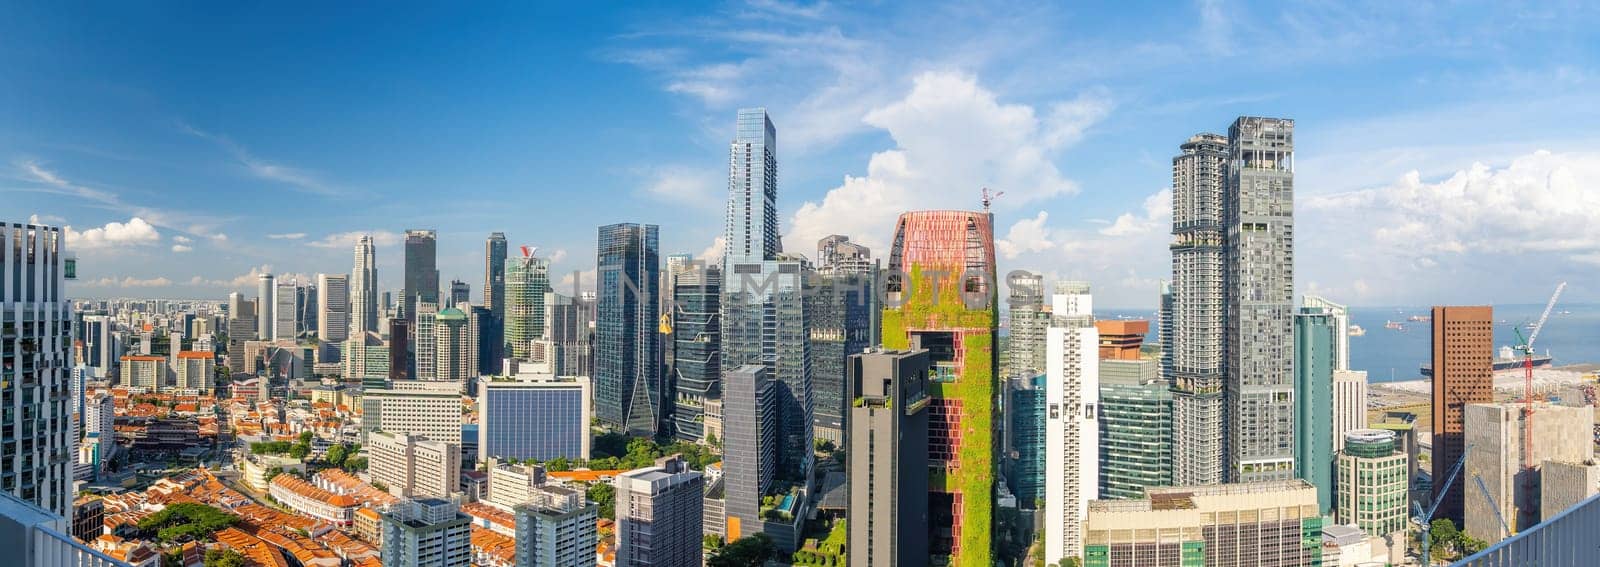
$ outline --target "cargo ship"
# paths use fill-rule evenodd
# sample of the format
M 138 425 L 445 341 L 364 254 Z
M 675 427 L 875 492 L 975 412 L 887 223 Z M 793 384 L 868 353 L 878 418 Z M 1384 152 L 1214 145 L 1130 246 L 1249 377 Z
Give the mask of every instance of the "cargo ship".
M 1509 346 L 1502 346 L 1499 350 L 1499 356 L 1493 360 L 1493 372 L 1516 369 L 1524 366 L 1524 358 L 1520 356 Z M 1532 358 L 1534 368 L 1549 366 L 1553 361 L 1553 357 L 1547 353 L 1542 355 L 1536 353 Z M 1433 374 L 1431 364 L 1423 364 L 1420 369 L 1422 377 L 1431 378 Z

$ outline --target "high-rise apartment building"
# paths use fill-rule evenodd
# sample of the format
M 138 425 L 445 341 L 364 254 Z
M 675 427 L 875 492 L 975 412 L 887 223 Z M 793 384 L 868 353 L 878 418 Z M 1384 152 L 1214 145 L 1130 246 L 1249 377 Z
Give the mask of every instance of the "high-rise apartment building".
M 1294 358 L 1294 408 L 1295 430 L 1294 445 L 1295 477 L 1305 480 L 1317 488 L 1319 509 L 1325 514 L 1332 513 L 1334 505 L 1334 442 L 1331 436 L 1334 432 L 1332 405 L 1332 382 L 1335 336 L 1338 332 L 1334 318 L 1321 307 L 1304 307 L 1295 315 L 1293 340 Z
M 1201 132 L 1181 145 L 1181 154 L 1173 158 L 1173 196 L 1170 299 L 1169 324 L 1163 326 L 1163 348 L 1172 366 L 1166 376 L 1174 388 L 1174 465 L 1176 485 L 1209 485 L 1223 482 L 1224 456 L 1223 344 L 1225 311 L 1224 294 L 1224 242 L 1223 198 L 1228 158 L 1228 141 L 1225 136 Z
M 1349 309 L 1344 305 L 1335 303 L 1323 297 L 1312 295 L 1307 295 L 1302 298 L 1302 307 L 1311 308 L 1320 308 L 1325 313 L 1332 318 L 1336 333 L 1332 347 L 1333 357 L 1333 371 L 1349 370 L 1349 336 L 1348 331 L 1350 327 Z M 1342 440 L 1335 443 L 1342 444 Z
M 815 437 L 843 444 L 844 416 L 846 412 L 845 379 L 847 358 L 877 344 L 877 315 L 880 309 L 874 292 L 876 271 L 867 248 L 847 241 L 847 237 L 833 234 L 819 242 L 819 256 L 825 258 L 825 263 L 818 265 L 816 283 L 806 297 L 810 347 L 812 359 L 811 368 L 814 404 L 813 418 Z
M 1491 306 L 1437 306 L 1432 309 L 1432 338 L 1431 357 L 1433 372 L 1431 384 L 1432 478 L 1442 480 L 1461 457 L 1464 449 L 1464 411 L 1468 404 L 1492 402 L 1493 388 L 1492 352 L 1493 346 L 1493 311 Z M 1459 526 L 1462 519 L 1464 483 L 1458 481 L 1449 487 L 1434 517 L 1455 519 Z
M 274 330 L 277 319 L 275 311 L 277 305 L 276 298 L 277 286 L 274 275 L 267 273 L 258 275 L 257 298 L 256 302 L 257 308 L 258 337 L 262 340 L 274 340 L 276 336 Z
M 190 390 L 203 394 L 207 393 L 214 389 L 215 354 L 207 351 L 180 351 L 176 356 L 177 363 L 174 369 L 175 379 L 174 387 L 180 390 Z
M 342 275 L 318 274 L 318 339 L 325 343 L 337 343 L 346 340 L 350 329 L 349 312 L 349 276 Z
M 722 291 L 722 271 L 718 266 L 702 266 L 672 278 L 674 282 L 672 323 L 674 327 L 671 337 L 674 343 L 673 380 L 676 392 L 673 411 L 674 433 L 678 439 L 693 442 L 705 441 L 705 406 L 707 401 L 721 399 L 721 334 L 720 301 Z
M 930 385 L 929 381 L 930 360 L 927 350 L 901 351 L 879 350 L 851 355 L 848 360 L 848 394 L 851 400 L 847 455 L 849 497 L 848 556 L 851 566 L 910 565 L 927 563 L 928 555 L 928 450 Z
M 168 365 L 166 357 L 146 355 L 124 355 L 121 359 L 121 376 L 120 385 L 125 387 L 138 388 L 150 393 L 158 393 L 166 384 L 166 377 Z
M 1229 129 L 1229 149 L 1223 207 L 1226 325 L 1224 342 L 1225 397 L 1228 403 L 1227 414 L 1228 481 L 1236 482 L 1284 480 L 1294 477 L 1294 399 L 1292 338 L 1294 309 L 1293 246 L 1293 145 L 1294 121 L 1280 118 L 1239 117 Z
M 1052 319 L 1047 332 L 1046 362 L 1047 372 L 1046 470 L 1044 522 L 1045 557 L 1077 557 L 1083 554 L 1083 523 L 1089 501 L 1097 498 L 1099 489 L 1099 335 L 1093 320 L 1093 303 L 1088 282 L 1058 282 L 1051 300 Z
M 595 414 L 602 423 L 613 429 L 652 436 L 658 431 L 662 414 L 661 336 L 658 329 L 660 269 L 659 239 L 657 226 L 625 223 L 599 227 L 597 256 L 598 298 L 595 345 Z
M 534 256 L 531 247 L 521 247 L 522 256 L 510 260 L 503 277 L 504 314 L 505 320 L 504 336 L 511 358 L 522 361 L 529 360 L 532 341 L 542 337 L 545 329 L 547 312 L 546 297 L 550 290 L 548 267 L 548 260 Z
M 0 435 L 6 440 L 1 448 L 0 489 L 57 515 L 71 516 L 72 450 L 76 438 L 70 403 L 72 356 L 72 307 L 66 296 L 66 280 L 75 279 L 76 261 L 66 249 L 63 232 L 57 227 L 18 223 L 0 223 L 0 312 L 4 349 L 0 351 L 0 393 L 5 399 L 5 419 L 0 424 Z
M 849 241 L 849 236 L 835 234 L 822 238 L 818 244 L 817 271 L 822 275 L 845 274 L 866 275 L 875 271 L 869 248 L 863 245 Z
M 506 281 L 507 240 L 503 232 L 492 232 L 485 242 L 485 273 L 482 294 L 482 304 L 491 312 L 491 317 L 483 326 L 483 335 L 480 339 L 480 373 L 490 375 L 502 372 L 501 364 L 505 355 Z
M 735 138 L 730 142 L 728 215 L 726 219 L 726 255 L 729 262 L 750 263 L 775 259 L 781 250 L 776 204 L 777 196 L 777 157 L 776 130 L 764 107 L 738 109 Z
M 1368 384 L 1366 371 L 1336 370 L 1332 374 L 1332 399 L 1331 408 L 1333 445 L 1332 450 L 1335 454 L 1344 450 L 1344 437 L 1347 432 L 1368 428 Z M 1338 335 L 1346 334 L 1335 329 Z
M 1172 485 L 1172 393 L 1167 383 L 1159 378 L 1159 363 L 1155 360 L 1102 360 L 1099 364 L 1100 435 L 1099 450 L 1099 496 L 1108 499 L 1135 499 L 1145 497 L 1146 488 Z
M 351 327 L 350 336 L 358 337 L 367 332 L 380 332 L 379 322 L 382 309 L 378 302 L 377 277 L 377 270 L 375 266 L 375 250 L 372 237 L 368 235 L 362 235 L 354 248 L 354 259 L 349 288 L 350 317 Z
M 405 317 L 409 321 L 415 321 L 419 302 L 439 304 L 440 283 L 436 257 L 437 233 L 433 230 L 414 230 L 407 230 L 404 243 L 404 275 L 403 288 L 400 304 Z
M 614 480 L 616 509 L 617 541 L 615 566 L 620 567 L 698 565 L 703 561 L 702 536 L 705 480 L 700 472 L 692 471 L 679 455 L 659 458 L 654 466 L 622 473 Z
M 591 440 L 590 430 L 592 391 L 589 379 L 585 377 L 522 376 L 510 378 L 497 377 L 480 380 L 478 387 L 478 461 L 485 462 L 492 458 L 546 461 L 557 458 L 586 461 L 590 458 Z
M 414 311 L 412 319 L 414 323 L 414 359 L 412 363 L 415 370 L 414 378 L 420 380 L 438 380 L 438 305 L 432 302 L 419 301 L 413 303 Z
M 514 508 L 516 531 L 516 565 L 530 567 L 593 567 L 596 563 L 596 550 L 599 538 L 597 526 L 598 506 L 585 498 L 584 491 L 551 485 L 532 488 L 530 500 Z
M 436 360 L 434 366 L 436 380 L 464 382 L 477 376 L 478 362 L 478 331 L 471 318 L 458 307 L 449 307 L 439 312 L 435 318 L 435 344 Z M 462 304 L 462 307 L 471 308 L 470 304 Z
M 1407 454 L 1398 448 L 1394 430 L 1359 429 L 1345 433 L 1344 449 L 1337 457 L 1337 494 L 1336 519 L 1342 525 L 1355 525 L 1370 535 L 1382 537 L 1405 531 L 1408 522 L 1409 486 Z
M 1005 377 L 1010 378 L 1020 377 L 1026 379 L 1045 371 L 1046 344 L 1046 330 L 1049 326 L 1051 312 L 1046 306 L 1044 284 L 1042 275 L 1023 272 L 1012 272 L 1008 277 L 1009 334 L 1005 354 Z
M 1283 567 L 1315 567 L 1323 565 L 1322 516 L 1317 510 L 1315 489 L 1300 479 L 1286 481 L 1187 487 L 1152 488 L 1147 498 L 1138 500 L 1101 500 L 1090 503 L 1083 565 L 1087 567 L 1248 567 L 1268 565 Z
M 469 567 L 472 563 L 471 530 L 472 517 L 460 512 L 455 501 L 436 498 L 425 498 L 416 500 L 405 500 L 380 513 L 381 523 L 381 562 L 386 567 Z
M 429 439 L 419 436 L 375 430 L 367 438 L 362 450 L 370 455 L 369 469 L 374 482 L 386 486 L 390 493 L 404 498 L 447 497 L 458 491 L 461 463 L 460 435 L 450 441 Z
M 930 554 L 958 565 L 988 565 L 993 562 L 994 492 L 1000 442 L 995 409 L 999 393 L 996 375 L 997 297 L 992 215 L 988 212 L 952 211 L 904 212 L 897 221 L 887 266 L 890 276 L 885 283 L 885 306 L 881 319 L 883 347 L 893 349 L 923 348 L 930 351 L 935 387 L 930 405 L 929 462 L 931 477 L 929 490 Z
M 273 299 L 274 306 L 273 311 L 275 319 L 273 323 L 273 340 L 297 340 L 302 319 L 301 314 L 301 297 L 302 292 L 300 286 L 294 282 L 281 280 L 276 283 Z

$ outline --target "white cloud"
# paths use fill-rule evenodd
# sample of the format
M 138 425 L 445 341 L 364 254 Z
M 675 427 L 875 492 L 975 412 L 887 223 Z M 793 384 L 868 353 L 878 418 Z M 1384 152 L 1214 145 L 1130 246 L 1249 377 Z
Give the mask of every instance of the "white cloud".
M 329 234 L 318 240 L 308 241 L 307 245 L 322 248 L 348 248 L 352 249 L 362 236 L 367 235 L 372 237 L 374 246 L 390 246 L 402 243 L 403 235 L 390 231 L 377 230 L 375 231 L 353 231 Z
M 568 254 L 565 249 L 557 249 L 549 254 L 548 259 L 551 265 L 557 264 L 567 258 Z
M 284 240 L 296 240 L 305 238 L 307 233 L 300 232 L 295 233 L 271 234 L 266 235 L 269 239 Z
M 192 251 L 193 249 L 191 246 L 179 244 L 176 244 L 171 247 L 171 251 L 175 253 L 184 253 Z
M 174 241 L 180 244 L 189 244 L 193 242 L 193 239 L 186 236 L 180 235 L 174 235 L 173 238 Z
M 725 255 L 726 245 L 726 237 L 722 235 L 718 235 L 713 240 L 711 244 L 697 255 L 696 259 L 707 262 L 720 262 Z
M 147 288 L 152 287 L 164 287 L 169 286 L 173 283 L 168 278 L 160 277 L 145 279 L 134 278 L 130 275 L 121 279 L 106 277 L 95 280 L 89 280 L 84 284 L 95 287 Z
M 181 123 L 179 127 L 189 134 L 216 144 L 226 151 L 253 175 L 260 178 L 284 184 L 302 192 L 326 196 L 335 196 L 342 195 L 344 191 L 327 183 L 316 174 L 294 167 L 265 160 L 253 154 L 241 145 L 224 136 L 201 130 L 190 125 Z
M 1052 106 L 1049 116 L 1041 118 L 1030 105 L 1004 104 L 972 76 L 956 72 L 928 72 L 917 77 L 911 90 L 903 99 L 869 111 L 862 120 L 889 133 L 897 147 L 876 153 L 870 158 L 866 177 L 846 176 L 842 185 L 830 191 L 820 202 L 807 202 L 793 215 L 785 249 L 809 249 L 828 234 L 845 234 L 871 247 L 881 250 L 896 217 L 901 211 L 950 207 L 977 208 L 983 186 L 1008 193 L 1000 204 L 1012 207 L 1077 192 L 1077 186 L 1057 169 L 1052 160 L 1057 153 L 1083 136 L 1083 132 L 1106 114 L 1111 106 L 1103 92 L 1094 92 Z
M 65 222 L 65 219 L 61 217 L 53 215 L 47 215 L 31 214 L 28 220 L 28 224 L 39 225 L 59 225 Z
M 576 270 L 565 273 L 560 279 L 557 286 L 553 291 L 566 295 L 572 295 L 574 291 L 574 283 L 577 282 L 577 291 L 595 291 L 596 285 L 597 269 L 591 268 L 584 270 Z
M 1129 212 L 1119 215 L 1110 225 L 1098 230 L 1101 235 L 1122 237 L 1139 234 L 1144 234 L 1154 231 L 1165 231 L 1170 229 L 1170 222 L 1172 202 L 1172 194 L 1170 188 L 1149 196 L 1143 202 L 1143 216 Z
M 67 244 L 69 248 L 80 250 L 96 250 L 123 246 L 146 245 L 156 243 L 161 239 L 156 228 L 140 217 L 133 217 L 127 223 L 111 222 L 101 227 L 92 228 L 79 232 L 69 225 L 65 227 Z
M 1005 237 L 996 241 L 996 247 L 999 253 L 1008 260 L 1017 258 L 1021 254 L 1027 252 L 1040 252 L 1054 248 L 1055 244 L 1049 230 L 1044 226 L 1048 218 L 1048 213 L 1040 210 L 1034 218 L 1017 221 L 1009 230 Z
M 645 188 L 646 195 L 664 202 L 683 206 L 714 209 L 720 209 L 727 181 L 715 171 L 685 166 L 664 166 L 649 172 L 649 179 Z

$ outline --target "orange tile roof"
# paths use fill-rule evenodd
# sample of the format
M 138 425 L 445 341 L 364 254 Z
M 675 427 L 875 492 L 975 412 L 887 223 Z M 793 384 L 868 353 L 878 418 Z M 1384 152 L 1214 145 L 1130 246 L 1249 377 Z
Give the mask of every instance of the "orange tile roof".
M 515 562 L 516 547 L 514 539 L 485 528 L 474 525 L 471 529 L 470 544 L 475 553 L 481 553 L 489 555 L 503 564 L 509 565 Z
M 138 355 L 124 355 L 120 360 L 127 361 L 156 362 L 166 361 L 166 359 L 160 356 Z
M 270 484 L 277 486 L 304 497 L 334 505 L 342 508 L 356 506 L 356 500 L 349 496 L 335 493 L 319 488 L 311 483 L 293 475 L 282 474 L 275 476 Z
M 578 470 L 576 471 L 566 471 L 548 472 L 547 475 L 551 478 L 571 482 L 592 482 L 608 478 L 613 478 L 627 471 L 624 470 Z
M 178 358 L 183 359 L 211 359 L 215 357 L 214 353 L 207 351 L 182 351 L 178 354 Z
M 245 556 L 248 560 L 261 567 L 288 567 L 287 563 L 277 551 L 261 539 L 235 528 L 230 527 L 217 532 L 213 536 L 215 540 Z
M 478 502 L 470 502 L 460 505 L 460 511 L 465 514 L 496 524 L 508 527 L 514 530 L 516 526 L 515 519 L 511 514 L 500 509 Z

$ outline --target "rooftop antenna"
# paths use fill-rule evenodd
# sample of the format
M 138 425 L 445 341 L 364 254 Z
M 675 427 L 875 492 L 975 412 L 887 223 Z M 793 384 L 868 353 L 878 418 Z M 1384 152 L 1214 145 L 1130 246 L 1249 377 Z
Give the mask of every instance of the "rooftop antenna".
M 993 200 L 1005 194 L 1004 191 L 995 192 L 986 187 L 982 188 L 982 196 L 981 200 L 984 211 L 989 213 Z

